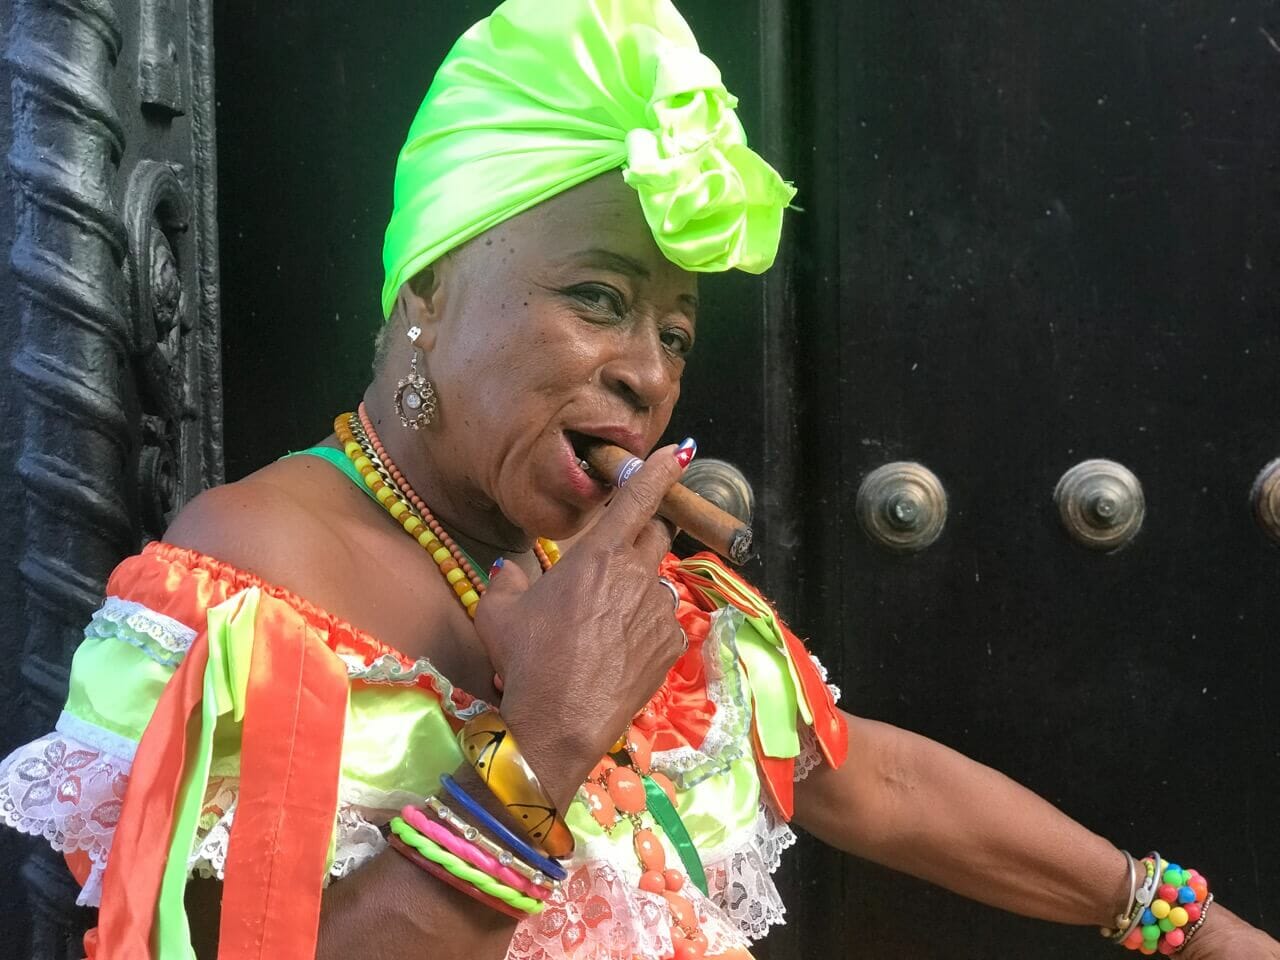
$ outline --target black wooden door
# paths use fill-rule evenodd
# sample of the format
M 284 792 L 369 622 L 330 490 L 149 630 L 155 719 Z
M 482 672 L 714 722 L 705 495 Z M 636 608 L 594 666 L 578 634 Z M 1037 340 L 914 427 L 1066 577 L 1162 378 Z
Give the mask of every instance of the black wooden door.
M 1280 253 L 1280 8 L 1269 2 L 1162 3 L 820 2 L 679 3 L 737 94 L 754 141 L 802 188 L 779 265 L 768 278 L 708 277 L 699 346 L 674 433 L 698 435 L 704 451 L 742 464 L 760 500 L 764 559 L 752 572 L 831 667 L 849 709 L 925 733 L 1010 773 L 1104 835 L 1141 853 L 1155 845 L 1212 875 L 1223 899 L 1249 918 L 1277 923 L 1268 893 L 1280 884 L 1275 626 L 1280 617 L 1280 549 L 1258 528 L 1248 498 L 1253 477 L 1280 452 Z M 406 124 L 449 42 L 490 4 L 364 5 L 319 1 L 227 7 L 217 25 L 228 476 L 236 477 L 321 435 L 366 383 L 392 163 Z M 803 841 L 781 873 L 791 921 L 758 950 L 762 957 L 978 958 L 1110 956 L 1096 936 L 1005 916 Z M 952 511 L 940 540 L 919 554 L 899 556 L 872 544 L 855 521 L 855 491 L 868 471 L 893 460 L 919 460 L 942 479 Z M 1144 486 L 1148 518 L 1133 544 L 1112 556 L 1083 549 L 1063 531 L 1051 495 L 1061 473 L 1094 456 L 1125 464 Z
M 1280 923 L 1267 894 L 1280 881 L 1275 631 L 1280 615 L 1280 552 L 1253 520 L 1248 492 L 1256 474 L 1280 452 L 1280 8 L 1261 3 L 830 3 L 796 16 L 793 51 L 805 50 L 793 155 L 807 213 L 798 223 L 794 290 L 804 479 L 798 489 L 805 574 L 794 615 L 830 661 L 850 709 L 923 732 L 1013 775 L 1097 831 L 1137 852 L 1157 846 L 1214 876 L 1221 898 L 1252 919 Z M 1107 955 L 1092 931 L 1064 931 L 999 915 L 906 879 L 805 847 L 791 867 L 793 925 L 774 937 L 775 955 L 910 958 L 1078 957 Z M 853 518 L 858 480 L 873 468 L 892 460 L 920 460 L 942 478 L 952 517 L 935 546 L 906 558 L 873 546 Z M 1051 498 L 1057 480 L 1071 465 L 1098 456 L 1124 463 L 1143 484 L 1149 515 L 1135 542 L 1114 556 L 1089 552 L 1067 538 Z

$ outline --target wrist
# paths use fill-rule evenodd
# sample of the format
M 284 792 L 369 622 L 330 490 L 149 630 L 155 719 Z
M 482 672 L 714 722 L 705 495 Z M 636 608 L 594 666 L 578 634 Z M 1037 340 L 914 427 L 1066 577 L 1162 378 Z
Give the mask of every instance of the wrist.
M 504 698 L 502 717 L 519 745 L 520 752 L 558 811 L 565 811 L 598 758 L 593 758 L 584 740 L 576 731 L 548 722 L 546 705 L 524 704 Z

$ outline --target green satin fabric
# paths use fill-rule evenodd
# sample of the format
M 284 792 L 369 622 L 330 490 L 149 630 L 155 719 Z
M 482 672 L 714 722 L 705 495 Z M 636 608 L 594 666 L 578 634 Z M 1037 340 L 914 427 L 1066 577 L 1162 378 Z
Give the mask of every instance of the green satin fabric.
M 783 649 L 766 640 L 752 619 L 744 619 L 738 630 L 736 638 L 739 652 L 747 673 L 760 741 L 766 755 L 772 757 L 794 757 L 800 753 L 797 719 L 799 708 L 798 685 L 793 679 L 790 662 Z
M 214 732 L 222 717 L 228 715 L 238 726 L 243 718 L 260 590 L 253 588 L 235 595 L 207 612 L 209 656 L 204 675 L 200 727 L 179 794 L 176 816 L 156 910 L 154 940 L 157 960 L 193 960 L 195 954 L 190 942 L 189 925 L 184 903 L 187 880 L 187 858 L 193 846 L 210 773 L 214 747 Z
M 705 897 L 710 892 L 700 855 L 673 803 L 661 786 L 651 776 L 645 775 L 643 779 L 647 807 L 654 820 L 675 849 L 688 877 Z
M 111 637 L 95 637 L 84 639 L 73 657 L 68 696 L 64 710 L 78 718 L 133 741 L 139 741 L 166 683 L 173 674 L 173 667 L 160 665 L 135 647 Z
M 766 271 L 776 256 L 783 211 L 796 192 L 749 146 L 717 66 L 701 52 L 686 22 L 668 0 L 508 0 L 461 36 L 440 68 L 410 128 L 396 166 L 393 213 L 385 235 L 383 309 L 389 317 L 399 286 L 441 255 L 520 212 L 597 175 L 617 169 L 636 191 L 656 243 L 669 260 L 689 271 Z
M 440 774 L 455 772 L 464 761 L 460 748 L 438 701 L 420 688 L 377 684 L 365 684 L 357 681 L 352 685 L 343 753 L 343 775 L 346 781 L 389 794 L 408 794 L 415 800 L 438 791 Z M 403 802 L 412 802 L 407 795 Z

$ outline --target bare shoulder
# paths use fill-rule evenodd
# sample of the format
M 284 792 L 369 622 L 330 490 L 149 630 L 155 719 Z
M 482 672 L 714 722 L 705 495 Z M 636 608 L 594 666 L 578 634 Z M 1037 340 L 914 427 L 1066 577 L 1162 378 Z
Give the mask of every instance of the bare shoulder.
M 183 508 L 165 533 L 164 541 L 204 553 L 305 596 L 321 597 L 351 569 L 349 543 L 329 518 L 335 511 L 325 504 L 359 492 L 341 489 L 347 482 L 339 476 L 329 477 L 323 472 L 332 469 L 317 461 L 315 465 L 292 465 L 286 470 L 269 467 L 241 480 L 204 491 Z M 285 482 L 302 476 L 305 482 Z

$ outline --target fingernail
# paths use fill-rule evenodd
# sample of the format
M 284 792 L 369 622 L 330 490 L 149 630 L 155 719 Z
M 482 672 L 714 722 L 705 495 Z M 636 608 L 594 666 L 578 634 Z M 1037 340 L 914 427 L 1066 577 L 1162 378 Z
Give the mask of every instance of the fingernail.
M 696 454 L 697 446 L 696 441 L 691 437 L 684 440 L 678 447 L 674 454 L 677 461 L 682 469 L 687 467 Z
M 495 560 L 489 570 L 489 576 L 491 579 L 499 572 L 503 569 L 505 562 L 505 558 L 499 555 Z

